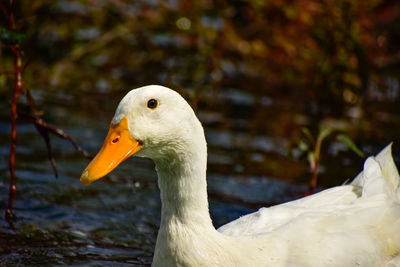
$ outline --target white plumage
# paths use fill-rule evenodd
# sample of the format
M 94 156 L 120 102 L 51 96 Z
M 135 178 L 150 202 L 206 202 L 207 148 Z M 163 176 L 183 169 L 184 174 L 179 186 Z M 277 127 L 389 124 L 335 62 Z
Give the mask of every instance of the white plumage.
M 131 137 L 140 141 L 141 149 L 136 155 L 153 159 L 156 164 L 162 203 L 162 217 L 152 266 L 319 266 L 400 266 L 400 204 L 399 175 L 391 155 L 391 144 L 375 157 L 370 157 L 365 161 L 364 169 L 351 184 L 335 187 L 304 198 L 268 208 L 263 208 L 256 212 L 242 217 L 216 230 L 213 226 L 209 215 L 206 184 L 206 167 L 207 151 L 203 128 L 188 104 L 179 94 L 165 87 L 152 85 L 133 90 L 126 95 L 119 105 L 112 123 L 117 124 L 126 116 Z M 149 99 L 155 99 L 159 102 L 157 108 L 151 109 L 145 106 Z

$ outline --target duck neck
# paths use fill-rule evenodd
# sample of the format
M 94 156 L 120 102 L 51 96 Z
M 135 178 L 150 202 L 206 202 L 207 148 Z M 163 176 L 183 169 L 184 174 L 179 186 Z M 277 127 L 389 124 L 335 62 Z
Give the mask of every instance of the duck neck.
M 158 181 L 160 190 L 162 205 L 161 228 L 168 228 L 171 224 L 178 223 L 184 226 L 195 225 L 197 228 L 203 226 L 207 228 L 213 228 L 209 213 L 207 195 L 206 170 L 207 151 L 205 141 L 203 146 L 185 149 L 181 154 L 170 155 L 167 160 L 155 160 L 158 176 Z

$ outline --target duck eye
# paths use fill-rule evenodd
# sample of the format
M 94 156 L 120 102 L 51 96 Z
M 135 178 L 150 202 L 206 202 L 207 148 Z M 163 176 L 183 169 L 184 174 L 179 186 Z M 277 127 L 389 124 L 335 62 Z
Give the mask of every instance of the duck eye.
M 153 109 L 155 109 L 158 105 L 158 101 L 155 99 L 150 99 L 147 103 L 147 107 Z

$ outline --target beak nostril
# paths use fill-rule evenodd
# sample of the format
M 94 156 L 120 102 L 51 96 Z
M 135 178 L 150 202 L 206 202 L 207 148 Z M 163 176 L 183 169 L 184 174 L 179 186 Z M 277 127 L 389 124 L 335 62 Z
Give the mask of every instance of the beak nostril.
M 118 142 L 119 141 L 119 137 L 116 137 L 116 138 L 112 140 L 113 145 L 114 144 Z

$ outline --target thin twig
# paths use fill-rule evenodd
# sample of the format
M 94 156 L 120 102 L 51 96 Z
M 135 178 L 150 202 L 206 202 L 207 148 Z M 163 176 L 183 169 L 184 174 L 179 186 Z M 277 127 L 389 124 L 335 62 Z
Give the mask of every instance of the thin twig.
M 313 194 L 317 186 L 318 180 L 318 170 L 320 162 L 320 156 L 319 154 L 315 156 L 318 158 L 316 158 L 314 163 L 310 166 L 312 174 L 312 177 L 310 181 L 308 190 L 305 195 L 307 196 Z
M 11 175 L 8 205 L 6 212 L 6 219 L 12 226 L 12 219 L 13 215 L 12 211 L 13 203 L 16 193 L 15 159 L 17 135 L 16 123 L 18 116 L 26 118 L 33 123 L 43 138 L 46 144 L 48 153 L 48 157 L 56 177 L 58 176 L 57 168 L 52 153 L 49 132 L 69 141 L 72 145 L 86 157 L 90 157 L 89 153 L 77 144 L 70 136 L 60 129 L 50 125 L 38 116 L 43 114 L 35 108 L 34 102 L 29 90 L 26 91 L 27 103 L 29 106 L 29 113 L 18 113 L 17 106 L 19 96 L 24 87 L 24 84 L 22 80 L 22 72 L 29 62 L 27 60 L 25 65 L 23 66 L 22 62 L 20 45 L 18 43 L 11 46 L 14 57 L 14 87 L 11 108 L 11 140 L 9 160 L 10 177 Z M 14 0 L 9 0 L 9 13 L 2 3 L 0 3 L 0 8 L 5 15 L 8 23 L 8 30 L 14 30 L 15 21 L 14 18 Z
M 43 138 L 45 142 L 47 149 L 48 154 L 48 158 L 51 164 L 55 177 L 58 178 L 58 172 L 55 160 L 52 154 L 52 151 L 50 139 L 48 129 L 36 123 L 34 123 L 36 128 L 40 134 Z
M 12 46 L 12 50 L 14 54 L 14 78 L 15 80 L 14 85 L 14 89 L 11 108 L 11 140 L 9 160 L 9 166 L 11 178 L 10 185 L 8 206 L 6 210 L 6 220 L 10 222 L 12 218 L 12 210 L 13 202 L 16 192 L 15 158 L 16 144 L 17 139 L 16 122 L 18 116 L 17 111 L 17 106 L 19 95 L 23 87 L 21 68 L 22 70 L 22 60 L 20 54 L 20 48 L 18 44 Z M 12 18 L 12 16 L 9 17 Z
M 13 202 L 16 192 L 15 158 L 16 144 L 17 139 L 16 122 L 18 116 L 17 113 L 17 106 L 19 95 L 23 87 L 22 76 L 21 72 L 22 68 L 22 61 L 20 52 L 20 48 L 19 44 L 12 45 L 12 51 L 14 55 L 14 88 L 12 101 L 11 108 L 11 140 L 9 160 L 9 165 L 11 180 L 10 179 L 9 197 L 8 206 L 5 213 L 7 222 L 11 222 L 12 216 L 12 210 Z M 8 14 L 7 16 L 8 22 L 8 26 L 9 30 L 13 30 L 14 26 L 13 1 L 14 0 L 10 0 L 9 3 L 10 8 L 10 12 L 8 13 L 3 5 L 1 6 L 4 13 Z
M 45 128 L 47 131 L 59 137 L 67 140 L 80 152 L 87 158 L 91 158 L 90 154 L 73 140 L 71 136 L 70 136 L 62 130 L 53 126 L 50 125 L 45 121 L 41 118 L 33 116 L 32 114 L 20 113 L 20 116 L 25 118 L 29 120 L 37 126 Z

